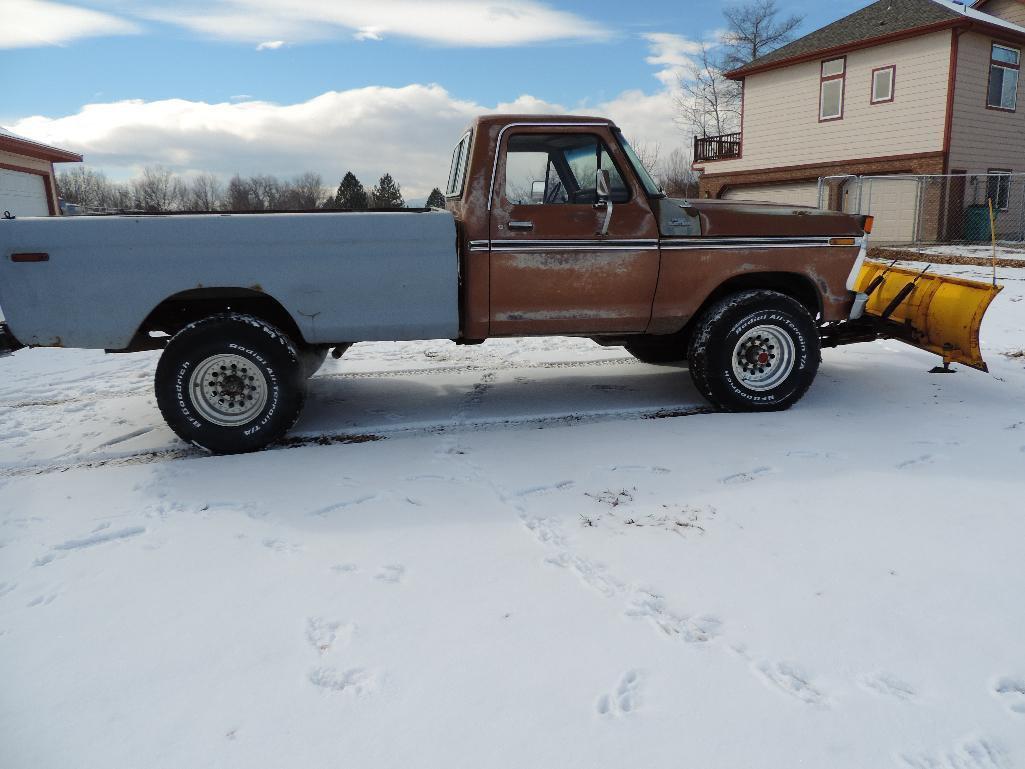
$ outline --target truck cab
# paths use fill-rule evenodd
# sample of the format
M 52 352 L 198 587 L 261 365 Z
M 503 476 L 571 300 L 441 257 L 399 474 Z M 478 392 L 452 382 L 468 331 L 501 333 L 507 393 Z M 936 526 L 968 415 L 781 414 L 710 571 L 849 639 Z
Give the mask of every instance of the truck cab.
M 686 358 L 688 326 L 701 309 L 726 293 L 749 288 L 774 289 L 793 297 L 824 323 L 848 317 L 855 295 L 846 285 L 863 246 L 865 218 L 792 207 L 667 198 L 652 179 L 620 130 L 608 119 L 579 116 L 494 115 L 479 118 L 464 133 L 453 153 L 446 191 L 446 208 L 457 217 L 462 258 L 462 336 L 468 340 L 499 336 L 567 334 L 589 336 L 606 343 L 622 343 L 663 360 Z

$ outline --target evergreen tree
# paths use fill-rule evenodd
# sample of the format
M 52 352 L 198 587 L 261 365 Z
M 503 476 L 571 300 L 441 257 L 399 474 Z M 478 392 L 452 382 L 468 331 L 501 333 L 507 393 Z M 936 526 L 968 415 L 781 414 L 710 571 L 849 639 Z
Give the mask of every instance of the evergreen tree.
M 375 207 L 386 208 L 400 208 L 405 207 L 405 202 L 402 196 L 400 186 L 392 177 L 389 173 L 385 173 L 380 179 L 377 186 L 373 188 L 372 195 Z
M 435 187 L 431 192 L 425 203 L 425 208 L 445 208 L 445 198 L 440 189 Z
M 346 173 L 337 190 L 336 194 L 331 202 L 330 207 L 338 209 L 357 209 L 364 210 L 370 207 L 367 191 L 351 171 Z

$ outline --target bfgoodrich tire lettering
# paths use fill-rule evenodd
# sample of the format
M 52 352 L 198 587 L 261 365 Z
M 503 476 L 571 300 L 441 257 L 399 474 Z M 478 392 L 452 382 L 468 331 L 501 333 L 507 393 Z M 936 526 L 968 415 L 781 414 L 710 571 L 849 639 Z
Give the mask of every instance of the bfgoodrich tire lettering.
M 236 453 L 257 450 L 277 440 L 297 421 L 305 398 L 305 382 L 302 365 L 294 344 L 278 329 L 254 317 L 237 314 L 221 314 L 201 320 L 186 327 L 170 340 L 158 363 L 155 381 L 157 403 L 168 425 L 182 439 L 215 453 Z
M 707 310 L 697 323 L 689 354 L 691 375 L 698 390 L 715 405 L 727 411 L 775 411 L 789 408 L 803 396 L 815 378 L 820 360 L 819 335 L 813 319 L 806 309 L 794 299 L 774 291 L 760 290 L 742 292 L 725 297 Z

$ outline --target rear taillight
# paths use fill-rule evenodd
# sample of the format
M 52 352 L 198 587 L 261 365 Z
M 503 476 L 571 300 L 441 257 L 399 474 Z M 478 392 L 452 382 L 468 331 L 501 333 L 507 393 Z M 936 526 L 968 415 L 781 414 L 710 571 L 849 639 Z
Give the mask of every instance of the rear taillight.
M 866 234 L 871 234 L 873 229 L 874 223 L 874 216 L 865 216 L 863 228 Z
M 11 261 L 17 263 L 40 262 L 49 261 L 49 253 L 40 253 L 15 253 L 11 255 Z

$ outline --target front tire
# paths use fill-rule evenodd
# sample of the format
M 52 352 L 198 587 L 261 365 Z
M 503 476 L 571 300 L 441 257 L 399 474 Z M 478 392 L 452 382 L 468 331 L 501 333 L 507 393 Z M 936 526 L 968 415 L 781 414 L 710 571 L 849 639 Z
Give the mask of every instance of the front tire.
M 191 324 L 176 334 L 168 343 L 158 363 L 155 380 L 157 404 L 166 421 L 175 433 L 184 440 L 213 453 L 226 454 L 254 451 L 280 439 L 299 417 L 305 398 L 305 380 L 302 362 L 295 346 L 280 330 L 252 316 L 228 313 L 206 318 Z
M 799 401 L 814 381 L 820 361 L 820 340 L 815 322 L 805 307 L 790 297 L 775 291 L 756 290 L 742 292 L 725 297 L 708 309 L 697 322 L 689 353 L 691 375 L 697 389 L 716 406 L 725 411 L 777 411 L 787 409 Z

